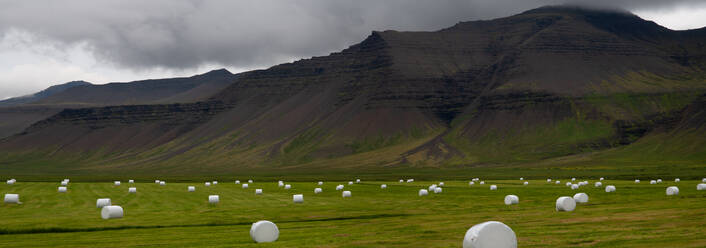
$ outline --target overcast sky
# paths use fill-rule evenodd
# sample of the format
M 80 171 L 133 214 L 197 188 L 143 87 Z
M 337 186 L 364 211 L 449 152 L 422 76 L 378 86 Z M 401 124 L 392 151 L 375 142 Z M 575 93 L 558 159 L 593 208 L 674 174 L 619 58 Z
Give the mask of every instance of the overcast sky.
M 55 84 L 76 80 L 99 83 L 191 75 L 225 67 L 233 72 L 262 68 L 307 57 L 325 55 L 345 48 L 362 40 L 373 30 L 436 30 L 464 21 L 501 17 L 548 4 L 574 3 L 630 10 L 642 17 L 673 29 L 688 29 L 706 27 L 706 0 L 426 0 L 248 0 L 218 1 L 182 0 L 117 0 L 113 1 L 91 0 L 80 1 L 64 0 L 0 0 L 0 99 L 32 93 Z

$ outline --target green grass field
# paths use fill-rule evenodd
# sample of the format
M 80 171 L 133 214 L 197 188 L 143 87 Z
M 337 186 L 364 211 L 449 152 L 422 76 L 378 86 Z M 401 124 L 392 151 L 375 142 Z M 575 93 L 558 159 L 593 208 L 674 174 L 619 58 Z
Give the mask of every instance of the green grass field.
M 290 190 L 280 189 L 275 181 L 251 183 L 248 190 L 230 181 L 223 181 L 207 188 L 202 183 L 168 183 L 163 187 L 147 181 L 116 186 L 111 182 L 70 182 L 68 193 L 57 193 L 59 183 L 18 181 L 15 185 L 0 184 L 0 193 L 19 193 L 22 205 L 0 204 L 0 247 L 460 247 L 466 230 L 475 224 L 491 220 L 504 222 L 515 231 L 520 247 L 706 247 L 706 191 L 696 191 L 696 180 L 674 182 L 668 177 L 663 184 L 650 185 L 646 177 L 640 185 L 630 181 L 603 181 L 618 187 L 615 193 L 607 193 L 591 184 L 574 191 L 563 184 L 548 183 L 543 180 L 531 180 L 527 187 L 518 180 L 487 180 L 485 185 L 469 186 L 467 181 L 447 181 L 442 193 L 419 197 L 417 191 L 435 182 L 400 183 L 396 182 L 369 182 L 362 178 L 364 182 L 350 186 L 343 182 L 324 182 L 322 194 L 314 195 L 315 182 L 293 182 Z M 280 230 L 279 241 L 267 244 L 255 244 L 249 237 L 250 224 L 259 220 L 275 221 Z M 585 192 L 591 197 L 588 204 L 580 204 L 574 212 L 556 212 L 553 207 L 558 196 L 571 196 L 578 192 Z M 106 197 L 124 208 L 125 216 L 121 219 L 102 220 L 95 204 L 96 199 Z M 506 194 L 517 194 L 520 198 L 519 205 L 507 206 L 502 202 Z M 345 190 L 352 190 L 352 198 L 341 198 L 341 191 L 333 190 L 337 184 L 345 184 Z M 665 187 L 675 185 L 680 188 L 679 196 L 665 196 Z M 220 194 L 220 203 L 213 207 L 206 202 L 209 194 Z M 292 203 L 292 194 L 304 193 L 304 204 Z M 137 187 L 138 194 L 127 194 L 130 186 Z M 196 185 L 196 192 L 187 192 L 187 185 Z M 263 188 L 264 195 L 254 195 L 255 188 Z M 497 192 L 487 189 L 490 184 L 499 185 Z M 379 189 L 381 183 L 387 183 L 388 189 Z

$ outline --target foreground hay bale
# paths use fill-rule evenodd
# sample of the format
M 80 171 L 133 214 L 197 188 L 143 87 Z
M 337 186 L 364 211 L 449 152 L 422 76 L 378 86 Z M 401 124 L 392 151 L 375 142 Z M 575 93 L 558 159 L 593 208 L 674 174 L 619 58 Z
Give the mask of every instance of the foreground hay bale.
M 12 185 L 17 181 L 15 179 L 9 179 L 11 180 L 7 180 L 6 183 L 6 184 L 11 185 Z
M 286 190 L 291 189 L 291 185 L 290 184 L 286 184 L 284 187 L 284 189 L 288 189 Z
M 212 185 L 217 185 L 218 183 L 218 181 L 212 181 Z
M 187 189 L 188 192 L 194 192 L 195 190 L 195 186 L 188 186 Z
M 303 194 L 297 194 L 293 195 L 293 202 L 296 203 L 303 203 Z
M 440 182 L 438 186 L 443 187 L 445 185 L 444 182 Z
M 478 184 L 484 185 L 486 183 L 484 181 L 480 181 L 480 183 Z
M 433 184 L 428 187 L 428 191 L 432 191 L 432 193 L 435 189 L 435 188 L 439 187 L 435 184 Z
M 242 188 L 245 189 L 249 188 L 249 184 L 242 184 Z
M 572 178 L 571 181 L 576 181 L 576 178 Z
M 650 183 L 652 185 L 657 184 L 657 181 L 655 180 L 651 180 Z
M 209 195 L 208 198 L 208 202 L 211 204 L 215 204 L 219 203 L 219 195 Z
M 136 193 L 137 192 L 136 187 L 130 187 L 128 191 L 128 193 Z
M 315 188 L 314 191 L 315 195 L 316 194 L 322 193 L 322 188 Z
M 4 203 L 9 204 L 21 204 L 21 202 L 19 200 L 19 194 L 5 194 L 4 197 Z
M 247 181 L 249 182 L 247 183 L 251 183 L 255 182 L 251 179 Z
M 559 184 L 562 182 L 558 180 L 557 181 L 556 179 L 555 184 Z
M 579 189 L 579 185 L 577 184 L 572 184 L 571 187 L 572 191 L 573 190 Z
M 599 181 L 603 181 L 604 179 L 605 178 L 601 177 L 600 176 Z
M 263 190 L 261 189 L 255 189 L 255 194 L 258 195 L 262 195 L 263 194 Z
M 405 182 L 410 183 L 414 182 L 414 179 L 409 179 Z
M 588 195 L 585 193 L 578 193 L 574 195 L 573 198 L 577 203 L 587 203 L 589 199 Z
M 597 182 L 593 185 L 596 187 L 601 187 L 602 185 L 602 183 L 601 182 Z
M 656 183 L 657 182 L 658 183 L 662 183 L 662 179 L 657 179 Z
M 528 180 L 527 182 L 526 180 L 523 184 L 524 186 L 525 184 L 525 186 L 529 184 Z
M 434 189 L 434 193 L 437 194 L 442 193 L 443 189 L 441 187 L 437 187 Z
M 403 183 L 404 181 L 405 180 L 401 179 L 400 178 L 399 183 Z
M 356 183 L 360 183 L 362 181 L 360 179 L 356 179 Z
M 284 187 L 284 182 L 282 181 L 278 181 L 278 187 Z
M 352 196 L 351 191 L 343 191 L 342 193 L 342 197 L 345 198 L 350 197 Z
M 680 182 L 680 180 L 681 179 L 677 178 L 676 177 L 675 182 L 679 183 L 677 182 Z
M 279 235 L 279 231 L 276 225 L 269 221 L 264 220 L 253 223 L 250 230 L 250 236 L 256 243 L 260 243 L 273 242 L 277 240 Z
M 348 185 L 353 185 L 353 183 L 354 182 L 350 181 L 349 180 Z
M 114 185 L 116 186 L 120 186 L 121 184 L 121 182 L 119 181 L 114 181 Z
M 518 204 L 519 202 L 519 197 L 515 195 L 506 195 L 504 199 L 505 206 L 506 205 L 511 205 Z
M 235 184 L 240 184 L 240 181 L 239 180 L 235 180 Z
M 318 183 L 319 186 L 323 185 L 323 183 L 324 182 L 320 181 Z
M 160 180 L 155 180 L 155 184 L 159 184 L 160 182 Z
M 420 189 L 418 193 L 419 196 L 424 196 L 428 195 L 428 191 L 425 189 Z
M 553 180 L 549 178 L 550 179 L 545 180 L 548 182 L 551 182 Z
M 640 183 L 640 181 L 641 180 L 637 179 L 633 182 L 638 183 Z
M 666 195 L 668 196 L 677 195 L 679 194 L 679 190 L 678 187 L 674 186 L 671 186 L 666 188 Z
M 134 180 L 133 179 L 129 179 L 128 182 L 128 183 L 133 184 L 134 182 Z
M 111 199 L 109 198 L 98 198 L 96 202 L 96 207 L 98 208 L 102 208 L 107 206 L 111 206 Z
M 387 185 L 385 184 L 383 184 L 379 187 L 382 189 L 386 189 L 387 187 Z
M 571 187 L 573 184 L 570 182 L 568 182 L 565 184 L 567 187 Z
M 572 211 L 576 208 L 576 202 L 573 197 L 563 196 L 559 197 L 556 201 L 556 211 Z
M 123 208 L 120 206 L 106 206 L 101 209 L 101 217 L 104 219 L 111 219 L 122 218 L 123 216 Z
M 166 182 L 164 181 L 160 181 L 159 185 L 161 186 L 165 186 L 166 184 Z
M 208 187 L 212 185 L 211 184 L 210 182 L 206 182 L 205 181 L 204 186 Z
M 495 221 L 488 221 L 473 226 L 465 234 L 463 242 L 463 248 L 517 248 L 517 239 L 513 230 L 503 223 Z
M 497 186 L 495 185 L 490 185 L 489 189 L 492 190 L 497 190 Z
M 613 185 L 608 185 L 607 187 L 606 185 L 605 192 L 614 192 L 616 191 L 616 187 Z
M 476 183 L 474 181 L 470 181 L 469 184 L 469 186 L 472 186 Z
M 344 185 L 337 185 L 335 189 L 338 191 L 338 190 L 342 190 L 344 187 Z
M 697 184 L 697 190 L 701 191 L 702 190 L 706 190 L 706 184 L 702 183 L 701 184 Z
M 67 187 L 63 186 L 59 186 L 61 187 L 58 187 L 58 192 L 63 193 L 67 192 Z

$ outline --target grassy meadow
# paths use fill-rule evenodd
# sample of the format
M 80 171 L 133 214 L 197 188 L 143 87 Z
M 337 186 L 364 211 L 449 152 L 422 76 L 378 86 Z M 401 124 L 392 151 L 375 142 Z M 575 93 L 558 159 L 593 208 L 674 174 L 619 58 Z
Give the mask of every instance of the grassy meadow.
M 442 193 L 419 197 L 417 191 L 439 181 L 420 181 L 409 183 L 370 181 L 349 185 L 345 182 L 324 182 L 323 193 L 315 195 L 312 190 L 317 187 L 316 182 L 292 182 L 289 190 L 277 187 L 276 181 L 255 181 L 245 190 L 231 180 L 207 187 L 202 182 L 157 184 L 144 181 L 116 186 L 111 182 L 71 182 L 67 193 L 57 193 L 58 182 L 18 182 L 14 185 L 0 184 L 0 193 L 19 193 L 22 205 L 0 204 L 0 247 L 460 247 L 466 230 L 475 224 L 491 220 L 504 222 L 516 232 L 519 247 L 706 247 L 706 191 L 696 191 L 697 180 L 683 180 L 677 184 L 668 177 L 662 184 L 650 185 L 646 177 L 639 185 L 629 181 L 605 180 L 604 185 L 612 184 L 618 188 L 615 193 L 607 193 L 601 188 L 594 188 L 592 179 L 589 185 L 574 190 L 562 184 L 548 183 L 544 180 L 529 180 L 529 185 L 523 186 L 521 180 L 486 180 L 484 185 L 469 186 L 467 181 L 446 181 Z M 249 237 L 250 224 L 259 220 L 271 220 L 280 228 L 280 239 L 273 243 L 256 244 Z M 574 212 L 556 212 L 553 207 L 558 196 L 571 196 L 583 191 L 590 196 L 588 204 L 579 204 Z M 124 208 L 124 219 L 103 220 L 95 204 L 96 198 L 111 198 L 113 203 Z M 507 206 L 502 202 L 506 194 L 519 195 L 520 205 Z M 665 196 L 665 187 L 674 185 L 680 188 L 679 196 Z M 352 191 L 352 198 L 343 198 L 335 186 L 343 183 L 346 190 Z M 220 194 L 220 202 L 216 206 L 207 204 L 207 197 L 212 194 Z M 292 194 L 304 194 L 304 204 L 292 203 Z M 137 187 L 137 194 L 128 194 L 128 187 Z M 186 192 L 189 185 L 196 185 L 196 192 Z M 263 189 L 264 195 L 254 195 L 255 188 Z M 490 184 L 498 185 L 498 191 L 489 191 Z M 388 189 L 379 189 L 382 183 L 388 184 Z M 249 178 L 237 178 L 243 182 Z

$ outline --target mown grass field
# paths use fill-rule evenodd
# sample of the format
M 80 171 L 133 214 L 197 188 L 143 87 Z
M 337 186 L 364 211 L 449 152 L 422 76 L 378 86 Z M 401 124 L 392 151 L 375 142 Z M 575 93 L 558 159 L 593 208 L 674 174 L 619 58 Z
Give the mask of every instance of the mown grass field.
M 696 180 L 686 180 L 676 183 L 667 177 L 662 184 L 650 185 L 646 177 L 639 185 L 631 181 L 605 180 L 604 185 L 611 184 L 617 186 L 617 192 L 607 193 L 592 184 L 573 190 L 563 184 L 548 183 L 544 180 L 531 180 L 527 187 L 518 180 L 486 180 L 486 185 L 469 186 L 467 181 L 446 181 L 442 193 L 419 197 L 417 191 L 439 181 L 407 183 L 368 181 L 361 182 L 350 186 L 343 182 L 324 182 L 322 194 L 313 194 L 316 182 L 293 182 L 290 191 L 277 187 L 276 181 L 256 181 L 246 190 L 230 181 L 219 181 L 218 185 L 207 187 L 202 182 L 172 183 L 162 186 L 149 182 L 129 184 L 124 180 L 121 186 L 114 186 L 112 182 L 71 182 L 67 193 L 57 193 L 58 182 L 18 182 L 14 185 L 0 184 L 0 193 L 20 193 L 21 205 L 0 204 L 0 247 L 460 247 L 465 231 L 475 224 L 491 220 L 503 221 L 516 232 L 521 247 L 706 247 L 706 191 L 696 191 Z M 281 231 L 276 243 L 258 244 L 251 241 L 248 231 L 252 222 L 265 219 L 275 222 Z M 580 204 L 574 212 L 556 212 L 553 207 L 558 196 L 571 196 L 578 192 L 585 192 L 590 196 L 589 204 Z M 113 204 L 124 207 L 125 215 L 122 219 L 103 220 L 95 204 L 96 198 L 111 197 Z M 507 193 L 520 196 L 520 205 L 507 206 L 502 202 Z M 345 190 L 352 190 L 352 198 L 341 198 L 341 191 L 333 190 L 337 184 L 345 184 Z M 665 187 L 674 185 L 680 188 L 679 196 L 665 196 Z M 209 194 L 220 194 L 220 203 L 214 206 L 206 202 Z M 292 194 L 304 193 L 304 204 L 292 203 Z M 137 187 L 138 194 L 127 194 L 130 186 Z M 187 185 L 196 185 L 196 192 L 187 192 Z M 254 195 L 255 188 L 263 188 L 264 195 Z M 487 189 L 490 184 L 499 185 L 497 192 Z M 379 189 L 381 183 L 387 183 L 388 189 Z

